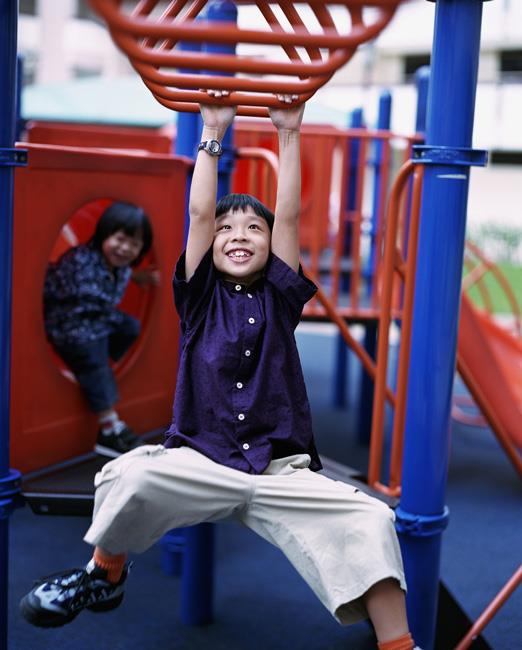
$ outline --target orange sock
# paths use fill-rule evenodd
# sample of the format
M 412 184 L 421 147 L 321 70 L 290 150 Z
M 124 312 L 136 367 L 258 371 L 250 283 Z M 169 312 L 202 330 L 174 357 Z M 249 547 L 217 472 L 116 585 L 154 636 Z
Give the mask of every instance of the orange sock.
M 99 547 L 96 547 L 94 551 L 93 558 L 96 565 L 101 568 L 107 570 L 107 578 L 109 582 L 116 583 L 120 580 L 127 556 L 125 554 L 115 555 L 108 555 L 102 551 Z
M 379 650 L 413 650 L 414 646 L 414 643 L 410 633 L 409 633 L 392 640 L 385 641 L 378 643 Z

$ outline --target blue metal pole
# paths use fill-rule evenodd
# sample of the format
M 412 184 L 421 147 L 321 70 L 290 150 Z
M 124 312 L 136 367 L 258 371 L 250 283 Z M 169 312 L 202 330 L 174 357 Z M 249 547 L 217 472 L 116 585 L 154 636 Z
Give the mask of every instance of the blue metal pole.
M 333 405 L 338 408 L 346 407 L 348 355 L 347 345 L 339 333 L 336 342 L 336 363 L 334 373 L 334 386 Z M 346 208 L 349 212 L 355 209 L 356 199 L 358 166 L 360 146 L 359 138 L 353 138 L 350 154 L 349 173 L 347 180 L 347 186 L 343 189 L 347 193 Z M 364 124 L 364 118 L 362 108 L 352 110 L 350 121 L 350 128 L 362 128 Z M 345 238 L 343 245 L 343 257 L 350 253 L 352 236 L 352 226 L 350 222 L 346 225 Z M 350 278 L 348 274 L 348 277 L 341 276 L 341 292 L 350 292 Z
M 415 79 L 417 94 L 416 116 L 415 129 L 415 134 L 425 137 L 427 112 L 428 95 L 430 75 L 430 66 L 423 66 L 415 72 Z M 405 224 L 405 234 L 403 248 L 404 252 L 408 250 L 409 241 L 410 217 L 412 194 L 412 179 L 410 179 L 408 190 L 407 206 Z
M 219 161 L 217 195 L 218 199 L 230 192 L 231 184 L 231 177 L 235 161 L 235 152 L 233 148 L 233 125 L 232 124 L 224 136 L 222 144 L 223 148 L 223 154 Z M 216 21 L 236 23 L 238 14 L 236 4 L 230 0 L 214 0 L 208 4 L 207 19 L 210 21 Z M 227 44 L 223 45 L 215 44 L 204 44 L 204 51 L 216 54 L 235 54 L 235 45 Z
M 24 59 L 22 55 L 18 54 L 17 59 L 17 82 L 16 89 L 17 87 L 16 96 L 16 128 L 15 139 L 18 143 L 21 139 L 22 133 L 25 127 L 25 121 L 22 116 L 22 91 L 23 81 L 24 63 Z
M 182 575 L 181 620 L 187 625 L 202 625 L 212 622 L 213 615 L 214 572 L 213 568 L 214 548 L 214 526 L 210 524 L 201 524 L 197 526 L 184 529 L 185 545 L 182 566 Z M 230 127 L 222 142 L 223 154 L 219 161 L 217 194 L 218 198 L 230 192 L 231 176 L 235 157 L 232 145 L 232 127 Z M 237 6 L 229 0 L 219 0 L 208 5 L 206 17 L 210 21 L 218 21 L 237 22 Z M 203 51 L 217 53 L 235 53 L 235 45 L 215 45 L 203 44 Z M 187 154 L 193 156 L 199 139 L 200 129 L 199 116 L 196 115 L 196 140 L 190 141 L 188 137 L 184 145 L 187 150 L 191 144 L 193 149 Z M 192 120 L 189 125 L 190 133 L 194 134 L 194 125 Z
M 448 520 L 445 496 L 448 461 L 450 407 L 455 362 L 469 175 L 469 164 L 483 164 L 485 156 L 470 149 L 472 134 L 479 54 L 482 0 L 437 0 L 431 75 L 429 94 L 426 145 L 419 147 L 415 157 L 426 164 L 421 212 L 407 405 L 405 446 L 401 504 L 396 513 L 408 584 L 408 614 L 415 642 L 425 650 L 432 650 L 434 643 L 442 534 Z
M 430 75 L 430 66 L 422 66 L 415 72 L 415 81 L 417 93 L 416 119 L 415 128 L 415 133 L 424 135 L 426 130 L 427 107 L 428 101 L 428 95 Z
M 182 572 L 182 563 L 186 545 L 185 528 L 171 530 L 164 535 L 160 541 L 161 553 L 161 566 L 164 573 L 173 576 L 180 576 Z M 174 154 L 194 158 L 201 131 L 199 121 L 199 113 L 178 112 L 176 122 L 176 136 L 174 148 Z M 186 245 L 188 235 L 189 221 L 188 203 L 189 199 L 189 191 L 192 175 L 190 171 L 187 175 L 187 183 L 185 197 L 185 203 L 184 244 Z M 179 49 L 183 51 L 200 51 L 201 47 L 199 43 L 184 42 L 179 44 Z
M 0 650 L 7 650 L 8 642 L 8 563 L 9 517 L 17 503 L 21 474 L 9 468 L 10 398 L 10 371 L 12 271 L 13 203 L 13 166 L 18 164 L 19 154 L 13 149 L 15 134 L 16 98 L 17 0 L 0 0 L 0 201 L 0 378 Z
M 376 236 L 379 226 L 379 219 L 382 207 L 380 202 L 381 198 L 380 187 L 381 183 L 383 159 L 383 144 L 381 140 L 375 140 L 373 161 L 374 171 L 372 211 L 370 237 L 371 239 L 370 252 L 366 266 L 367 292 L 367 296 L 371 296 L 373 281 L 373 277 L 375 270 L 375 258 L 377 253 L 375 249 L 376 240 Z M 391 122 L 391 112 L 392 100 L 391 93 L 387 90 L 383 90 L 380 95 L 379 100 L 378 116 L 376 129 L 389 131 Z
M 365 267 L 366 289 L 367 298 L 371 296 L 375 267 L 376 247 L 376 236 L 379 226 L 379 218 L 381 210 L 381 194 L 380 190 L 383 161 L 383 142 L 377 139 L 374 143 L 374 153 L 372 162 L 374 169 L 372 212 L 370 234 L 370 253 Z M 369 445 L 371 434 L 371 426 L 373 406 L 374 382 L 363 369 L 362 371 L 361 392 L 359 403 L 357 434 L 359 445 Z M 378 116 L 376 128 L 380 130 L 390 130 L 392 97 L 389 91 L 385 90 L 380 93 L 379 99 Z M 364 350 L 375 360 L 377 345 L 377 322 L 367 322 L 365 326 L 364 341 Z

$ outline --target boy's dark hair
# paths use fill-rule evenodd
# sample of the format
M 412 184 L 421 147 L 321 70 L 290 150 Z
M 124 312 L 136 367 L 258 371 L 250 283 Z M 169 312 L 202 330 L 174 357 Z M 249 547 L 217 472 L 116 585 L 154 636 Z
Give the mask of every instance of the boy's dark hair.
M 143 241 L 143 245 L 139 256 L 132 262 L 131 266 L 135 266 L 139 264 L 150 249 L 152 244 L 153 236 L 152 228 L 148 217 L 142 208 L 133 204 L 117 201 L 108 207 L 102 214 L 97 223 L 95 231 L 89 242 L 96 249 L 101 250 L 102 245 L 105 240 L 116 232 L 121 230 L 127 235 L 132 237 L 137 235 L 141 237 Z
M 256 198 L 248 194 L 238 193 L 231 193 L 221 198 L 218 202 L 216 208 L 216 218 L 229 212 L 235 212 L 239 211 L 244 212 L 250 207 L 256 215 L 264 219 L 268 224 L 271 232 L 274 224 L 274 216 L 272 212 Z

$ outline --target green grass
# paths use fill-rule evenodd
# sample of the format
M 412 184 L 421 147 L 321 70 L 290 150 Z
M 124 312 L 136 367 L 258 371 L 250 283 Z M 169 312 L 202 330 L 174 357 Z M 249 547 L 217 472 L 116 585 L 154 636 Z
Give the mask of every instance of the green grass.
M 488 272 L 483 278 L 484 285 L 486 286 L 492 302 L 494 313 L 508 313 L 512 311 L 509 303 L 501 287 L 491 272 Z M 522 310 L 522 267 L 502 263 L 497 265 L 506 278 L 514 294 L 520 309 Z M 479 307 L 484 307 L 484 302 L 476 285 L 468 293 L 473 302 Z

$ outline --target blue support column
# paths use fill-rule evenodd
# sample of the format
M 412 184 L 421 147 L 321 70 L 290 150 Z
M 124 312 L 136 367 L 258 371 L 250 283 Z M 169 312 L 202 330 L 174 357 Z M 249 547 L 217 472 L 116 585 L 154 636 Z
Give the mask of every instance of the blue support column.
M 174 150 L 175 154 L 193 159 L 197 148 L 201 131 L 199 113 L 178 112 L 176 122 L 176 136 Z M 186 544 L 185 528 L 170 530 L 160 539 L 161 555 L 161 568 L 167 575 L 178 576 L 182 575 L 182 565 Z M 192 174 L 187 174 L 187 186 L 185 200 L 184 244 L 186 244 L 188 235 L 189 221 L 188 204 L 190 183 Z M 200 43 L 187 43 L 179 44 L 179 50 L 195 52 L 201 49 Z
M 336 359 L 334 377 L 333 405 L 338 408 L 346 407 L 347 400 L 347 384 L 348 350 L 343 338 L 338 333 L 336 343 Z M 355 209 L 356 200 L 357 180 L 360 143 L 359 139 L 354 138 L 351 146 L 349 166 L 349 174 L 347 180 L 347 186 L 343 189 L 347 193 L 346 204 L 346 209 L 350 211 Z M 358 108 L 352 111 L 350 121 L 350 128 L 364 128 L 364 118 L 362 109 Z M 350 253 L 352 237 L 352 225 L 348 222 L 345 232 L 345 239 L 343 245 L 343 257 Z M 340 292 L 350 292 L 350 274 L 346 277 L 341 274 L 340 287 Z
M 25 153 L 14 150 L 16 107 L 17 0 L 0 0 L 0 216 L 0 396 L 0 650 L 8 650 L 8 563 L 9 517 L 15 507 L 19 505 L 20 473 L 9 468 L 10 400 L 10 371 L 12 272 L 13 184 L 13 167 L 25 161 Z
M 182 622 L 188 625 L 203 625 L 212 622 L 213 616 L 214 570 L 214 524 L 199 524 L 201 525 L 168 532 L 162 540 L 162 564 L 165 571 L 175 575 L 181 570 L 182 583 L 181 588 L 181 610 L 180 615 Z M 178 113 L 177 126 L 176 153 L 194 157 L 201 132 L 201 117 L 197 114 Z M 229 193 L 235 156 L 232 144 L 232 128 L 230 126 L 222 142 L 223 154 L 219 161 L 217 198 Z M 207 20 L 237 22 L 237 6 L 228 0 L 220 0 L 209 4 L 206 16 Z M 235 53 L 235 46 L 227 45 L 221 46 L 202 44 L 205 52 Z M 186 234 L 188 234 L 188 210 L 186 210 Z
M 376 234 L 380 226 L 379 220 L 382 207 L 380 201 L 385 197 L 381 197 L 380 189 L 383 163 L 383 142 L 377 139 L 374 143 L 374 152 L 372 162 L 374 168 L 373 197 L 370 236 L 370 252 L 365 266 L 366 292 L 367 298 L 371 296 L 373 281 L 373 275 L 375 271 L 376 245 Z M 361 369 L 362 374 L 361 381 L 361 392 L 359 404 L 357 435 L 359 444 L 368 446 L 370 442 L 374 389 L 374 383 L 365 370 Z M 390 92 L 386 90 L 381 92 L 379 99 L 378 116 L 376 128 L 380 130 L 390 130 L 392 100 Z M 365 325 L 364 348 L 371 358 L 375 359 L 377 347 L 377 337 L 378 329 L 377 322 L 367 322 Z
M 430 66 L 422 66 L 415 72 L 415 80 L 417 95 L 415 133 L 424 135 L 426 130 L 427 109 L 430 72 Z
M 24 60 L 22 55 L 18 54 L 17 59 L 17 79 L 16 102 L 15 140 L 18 142 L 21 140 L 22 134 L 25 128 L 25 121 L 22 116 L 22 90 L 24 74 Z
M 455 362 L 469 175 L 469 164 L 483 164 L 484 156 L 470 150 L 472 135 L 480 39 L 482 0 L 437 0 L 430 86 L 429 92 L 426 146 L 420 148 L 416 156 L 426 164 L 421 212 L 407 405 L 405 445 L 401 504 L 397 511 L 397 524 L 403 553 L 408 584 L 408 615 L 415 642 L 425 650 L 432 650 L 434 645 L 442 534 L 448 519 L 445 496 L 448 461 L 450 407 Z
M 370 251 L 365 269 L 365 276 L 367 281 L 366 290 L 366 295 L 370 298 L 373 285 L 373 278 L 375 271 L 375 259 L 379 252 L 375 250 L 376 242 L 376 236 L 380 225 L 379 220 L 382 209 L 381 200 L 386 197 L 381 197 L 380 188 L 381 184 L 383 161 L 383 142 L 377 139 L 374 143 L 374 153 L 372 162 L 374 169 L 372 209 L 370 236 L 371 240 L 370 245 Z M 376 129 L 379 130 L 389 131 L 391 122 L 391 115 L 392 97 L 389 91 L 385 90 L 380 93 L 379 101 L 378 114 Z

